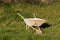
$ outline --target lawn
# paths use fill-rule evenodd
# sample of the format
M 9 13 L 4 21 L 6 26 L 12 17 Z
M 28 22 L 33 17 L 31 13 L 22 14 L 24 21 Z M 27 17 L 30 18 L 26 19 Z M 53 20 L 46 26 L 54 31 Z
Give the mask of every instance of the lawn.
M 9 6 L 2 4 L 0 4 L 0 40 L 60 40 L 60 3 L 58 3 L 51 5 L 43 5 L 33 4 L 29 4 L 25 3 L 27 4 L 16 3 L 15 4 L 7 5 Z M 43 32 L 44 33 L 40 35 L 36 35 L 35 33 L 31 28 L 28 30 L 25 29 L 25 24 L 22 18 L 17 15 L 17 11 L 18 12 L 26 18 L 29 18 L 34 16 L 31 14 L 35 13 L 36 15 L 36 17 L 41 18 L 46 20 L 48 21 L 44 24 L 48 24 L 44 26 L 43 24 L 43 28 L 41 25 L 41 28 Z M 49 27 L 49 25 L 50 25 L 50 26 Z

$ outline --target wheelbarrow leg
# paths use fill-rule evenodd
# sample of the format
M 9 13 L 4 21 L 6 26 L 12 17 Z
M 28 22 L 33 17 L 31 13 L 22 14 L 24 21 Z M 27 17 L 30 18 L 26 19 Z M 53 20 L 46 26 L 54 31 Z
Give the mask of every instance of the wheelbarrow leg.
M 26 29 L 27 31 L 27 27 L 28 27 L 26 24 Z
M 26 30 L 29 29 L 28 25 L 26 25 Z

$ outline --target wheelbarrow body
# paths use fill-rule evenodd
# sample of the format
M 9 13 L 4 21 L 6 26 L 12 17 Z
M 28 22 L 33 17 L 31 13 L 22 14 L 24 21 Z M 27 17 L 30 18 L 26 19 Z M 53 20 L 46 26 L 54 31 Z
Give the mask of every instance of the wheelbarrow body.
M 26 29 L 30 29 L 28 28 L 30 27 L 35 30 L 37 31 L 35 32 L 41 33 L 42 33 L 42 32 L 39 27 L 40 26 L 44 23 L 46 22 L 46 20 L 38 18 L 25 18 L 21 15 L 18 13 L 19 17 L 20 15 L 21 17 L 24 21 L 26 24 Z M 40 29 L 36 30 L 38 29 L 32 27 L 32 26 L 36 26 Z
M 45 24 L 46 20 L 38 18 L 25 18 L 24 20 L 27 25 L 30 26 L 41 26 L 44 22 Z

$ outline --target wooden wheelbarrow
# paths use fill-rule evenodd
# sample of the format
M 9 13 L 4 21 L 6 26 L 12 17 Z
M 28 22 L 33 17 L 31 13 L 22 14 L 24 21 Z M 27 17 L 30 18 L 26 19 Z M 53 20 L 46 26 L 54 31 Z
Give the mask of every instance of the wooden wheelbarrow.
M 25 18 L 21 15 L 18 13 L 17 13 L 24 21 L 26 24 L 26 29 L 29 29 L 30 26 L 33 30 L 35 30 L 37 34 L 42 34 L 42 32 L 39 26 L 41 26 L 44 22 L 45 24 L 46 20 L 38 18 L 34 17 L 36 18 Z M 39 28 L 37 29 L 31 26 L 37 26 Z

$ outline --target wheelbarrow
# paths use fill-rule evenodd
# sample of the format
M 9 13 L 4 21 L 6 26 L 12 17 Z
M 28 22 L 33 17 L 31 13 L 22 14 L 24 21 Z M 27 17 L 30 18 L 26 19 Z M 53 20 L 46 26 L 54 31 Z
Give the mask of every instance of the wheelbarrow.
M 35 18 L 25 18 L 21 15 L 18 13 L 17 13 L 24 21 L 26 24 L 26 29 L 29 29 L 29 27 L 36 31 L 36 33 L 41 34 L 42 34 L 42 32 L 40 28 L 41 25 L 46 22 L 46 20 L 34 17 Z M 37 26 L 39 28 L 37 29 L 31 26 Z M 35 16 L 35 15 L 34 14 L 34 16 Z

